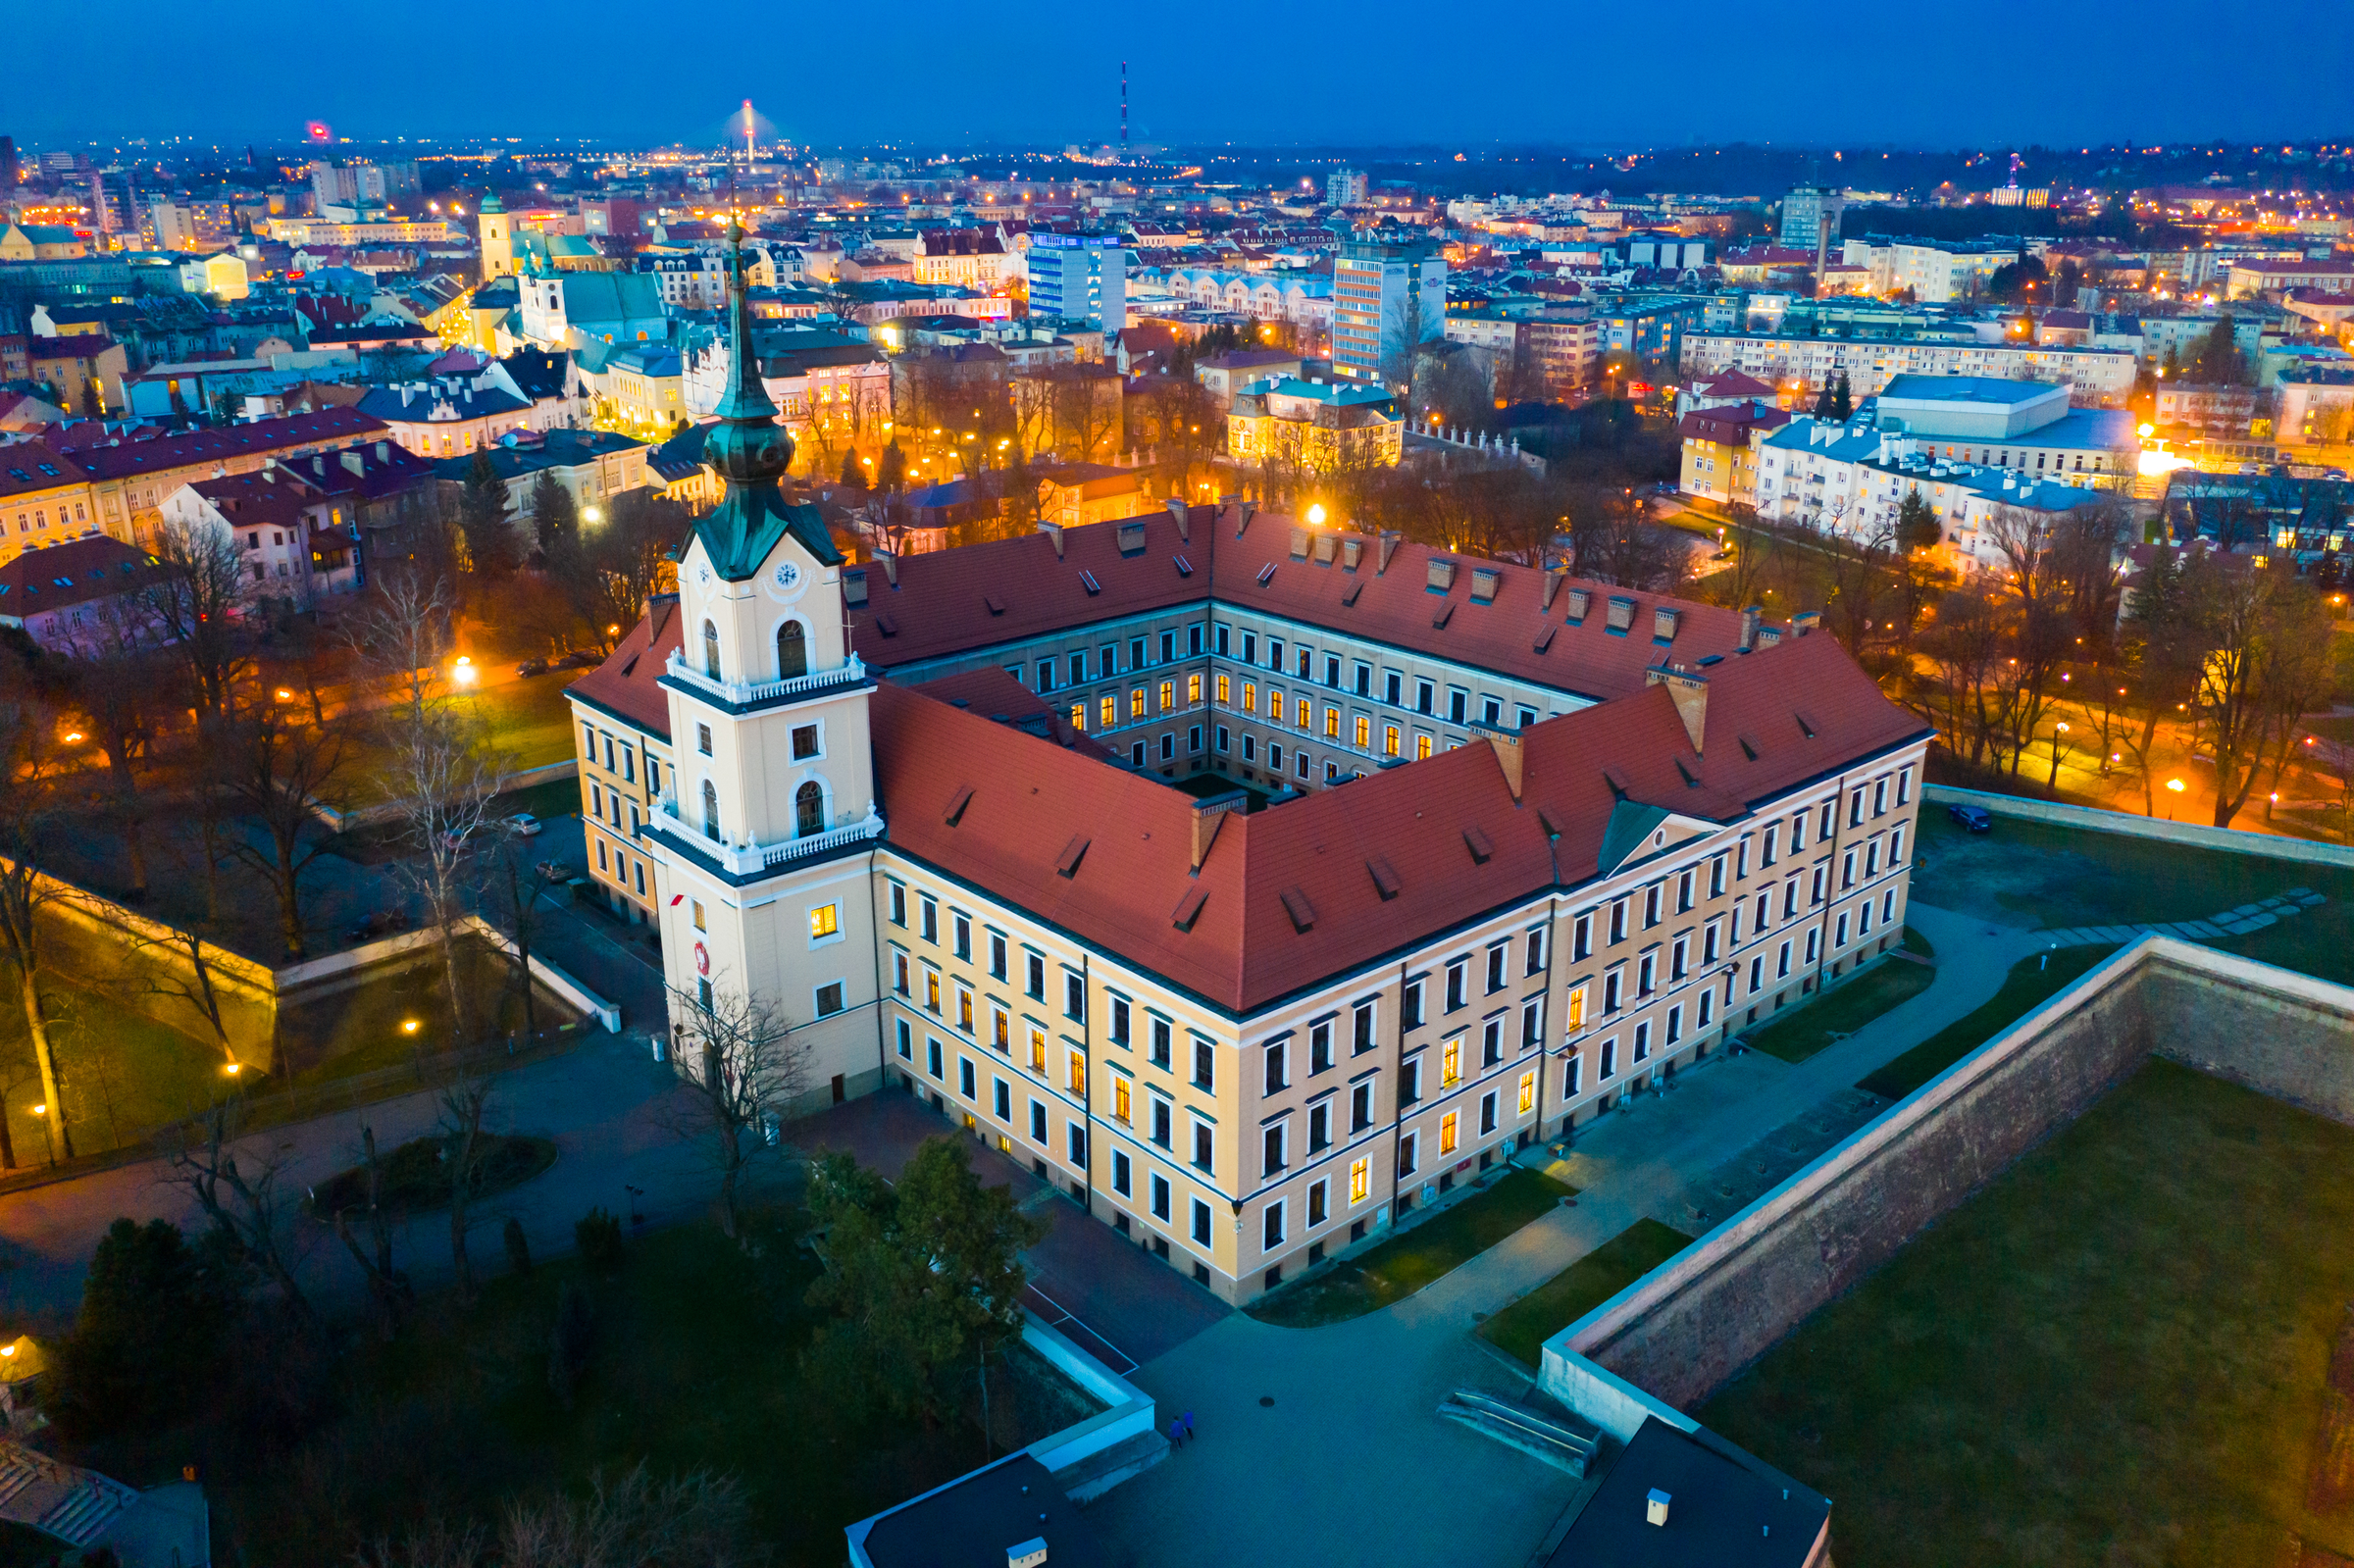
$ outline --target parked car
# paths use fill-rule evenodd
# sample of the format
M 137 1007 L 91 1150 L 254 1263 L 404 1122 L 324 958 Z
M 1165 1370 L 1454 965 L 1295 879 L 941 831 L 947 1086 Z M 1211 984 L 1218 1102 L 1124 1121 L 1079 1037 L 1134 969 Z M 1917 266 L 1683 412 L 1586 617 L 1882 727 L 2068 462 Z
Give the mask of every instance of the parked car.
M 1977 834 L 1990 832 L 1992 824 L 1991 816 L 1983 807 L 1957 803 L 1948 805 L 1948 816 L 1968 832 Z
M 516 834 L 527 836 L 538 835 L 542 830 L 542 824 L 536 814 L 520 811 L 507 820 L 510 828 Z
M 534 658 L 522 662 L 517 666 L 516 673 L 518 677 L 525 678 L 535 677 L 547 673 L 550 667 L 545 659 Z
M 602 662 L 602 656 L 590 650 L 574 650 L 566 653 L 554 661 L 555 668 L 576 668 L 593 666 Z

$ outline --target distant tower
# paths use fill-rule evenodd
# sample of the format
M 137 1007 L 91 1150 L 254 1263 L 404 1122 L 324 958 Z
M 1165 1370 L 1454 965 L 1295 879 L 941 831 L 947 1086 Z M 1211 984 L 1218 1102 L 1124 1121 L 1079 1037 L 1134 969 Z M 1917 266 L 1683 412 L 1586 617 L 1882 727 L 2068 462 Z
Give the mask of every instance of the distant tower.
M 748 170 L 753 161 L 755 149 L 755 127 L 753 111 L 751 101 L 746 98 L 742 104 L 745 144 L 745 163 Z
M 513 276 L 517 273 L 510 220 L 497 193 L 487 192 L 479 207 L 482 280 L 486 282 L 495 278 Z
M 1120 150 L 1124 161 L 1129 147 L 1127 64 L 1124 59 L 1121 64 L 1120 98 Z

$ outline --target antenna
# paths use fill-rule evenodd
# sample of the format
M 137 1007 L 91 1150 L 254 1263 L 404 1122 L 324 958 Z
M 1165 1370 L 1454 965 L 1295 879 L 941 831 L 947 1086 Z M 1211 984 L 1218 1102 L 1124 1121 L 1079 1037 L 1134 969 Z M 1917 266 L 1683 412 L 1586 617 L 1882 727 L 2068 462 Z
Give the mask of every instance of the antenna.
M 1120 149 L 1124 161 L 1129 145 L 1127 62 L 1122 60 L 1120 68 Z

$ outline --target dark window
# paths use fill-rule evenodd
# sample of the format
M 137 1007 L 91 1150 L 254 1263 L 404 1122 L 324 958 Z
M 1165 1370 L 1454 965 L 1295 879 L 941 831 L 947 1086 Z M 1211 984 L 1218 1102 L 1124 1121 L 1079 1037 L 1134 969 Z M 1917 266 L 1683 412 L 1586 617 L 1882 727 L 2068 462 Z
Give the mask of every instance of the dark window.
M 1124 1046 L 1130 1044 L 1130 1004 L 1125 998 L 1113 997 L 1110 1003 L 1109 1037 L 1113 1042 Z
M 1264 1048 L 1264 1093 L 1268 1095 L 1276 1094 L 1288 1087 L 1287 1042 L 1279 1041 Z
M 721 679 L 721 669 L 718 632 L 714 623 L 705 621 L 702 633 L 705 670 L 706 676 L 714 681 Z
M 1402 994 L 1402 1029 L 1409 1030 L 1420 1027 L 1425 1021 L 1424 1012 L 1423 980 L 1416 979 L 1405 985 Z
M 1330 1020 L 1310 1026 L 1310 1073 L 1314 1074 L 1329 1070 L 1333 1065 L 1333 1027 Z
M 1446 971 L 1446 1010 L 1452 1012 L 1465 1006 L 1467 1002 L 1467 961 L 1458 959 L 1449 964 Z
M 971 927 L 969 917 L 957 913 L 953 918 L 954 950 L 957 958 L 969 961 L 971 954 Z
M 707 780 L 702 783 L 701 790 L 703 823 L 702 830 L 707 837 L 716 840 L 720 837 L 720 831 L 717 794 L 715 784 Z
M 1173 1032 L 1171 1024 L 1165 1020 L 1156 1018 L 1151 1021 L 1151 1059 L 1155 1066 L 1165 1069 L 1170 1067 L 1172 1059 Z
M 1170 1146 L 1172 1135 L 1172 1107 L 1170 1102 L 1155 1098 L 1152 1103 L 1151 1138 L 1154 1143 L 1165 1148 Z
M 1311 1152 L 1321 1150 L 1330 1144 L 1330 1106 L 1328 1102 L 1318 1104 L 1310 1109 L 1308 1120 L 1308 1147 Z
M 1193 1081 L 1196 1086 L 1207 1089 L 1214 1089 L 1214 1079 L 1215 1047 L 1208 1041 L 1197 1040 L 1195 1044 Z
M 1214 1169 L 1214 1137 L 1212 1128 L 1206 1124 L 1197 1123 L 1194 1129 L 1194 1145 L 1193 1164 L 1206 1173 Z
M 1421 1061 L 1417 1058 L 1406 1063 L 1401 1070 L 1401 1084 L 1399 1099 L 1402 1106 L 1417 1103 L 1420 1097 L 1419 1089 L 1421 1071 Z
M 1372 1049 L 1375 1043 L 1375 1004 L 1367 1000 L 1356 1005 L 1353 1018 L 1353 1054 Z
M 844 989 L 842 982 L 835 982 L 819 987 L 816 992 L 816 1009 L 819 1017 L 823 1017 L 842 1012 L 844 1005 Z
M 1035 953 L 1027 954 L 1026 993 L 1033 999 L 1044 1000 L 1045 964 L 1043 957 Z
M 1030 1105 L 1030 1135 L 1033 1140 L 1043 1144 L 1048 1140 L 1048 1121 L 1046 1108 L 1043 1103 L 1032 1101 Z
M 1503 988 L 1506 984 L 1506 971 L 1509 949 L 1509 943 L 1497 943 L 1488 949 L 1487 960 L 1486 991 L 1492 993 Z
M 1359 1132 L 1371 1127 L 1373 1120 L 1373 1085 L 1368 1082 L 1354 1087 L 1352 1098 L 1352 1132 Z
M 1067 1017 L 1075 1021 L 1085 1022 L 1086 1017 L 1086 984 L 1080 975 L 1066 972 L 1064 1008 Z
M 793 727 L 791 733 L 792 754 L 794 761 L 815 758 L 819 752 L 818 727 L 814 725 Z
M 789 680 L 804 676 L 807 672 L 807 650 L 805 630 L 797 620 L 788 620 L 780 627 L 776 639 L 779 680 Z
M 817 782 L 813 780 L 804 783 L 795 792 L 796 836 L 812 836 L 824 830 L 823 790 Z

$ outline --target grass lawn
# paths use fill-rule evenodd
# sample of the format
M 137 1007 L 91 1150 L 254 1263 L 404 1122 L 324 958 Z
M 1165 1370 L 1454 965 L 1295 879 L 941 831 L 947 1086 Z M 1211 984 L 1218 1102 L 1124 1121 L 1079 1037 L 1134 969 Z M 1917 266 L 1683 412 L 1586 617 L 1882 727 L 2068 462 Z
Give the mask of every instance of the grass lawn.
M 1884 958 L 1868 971 L 1836 986 L 1744 1037 L 1749 1046 L 1788 1062 L 1801 1062 L 1927 988 L 1936 977 L 1934 969 L 1925 964 Z
M 451 705 L 469 708 L 486 724 L 498 748 L 514 756 L 517 767 L 531 767 L 566 760 L 576 755 L 571 708 L 563 693 L 567 684 L 586 671 L 557 671 L 540 677 L 501 682 L 477 691 L 445 698 Z
M 1858 1088 L 1893 1099 L 1905 1096 L 1973 1050 L 2116 951 L 2116 946 L 2067 948 L 2022 959 L 2015 965 L 1995 997 L 1898 1057 L 1857 1084 Z
M 1839 1557 L 1893 1568 L 1960 1563 L 2271 1564 L 2290 1532 L 2338 1554 L 2354 1550 L 2354 1517 L 2307 1512 L 2307 1490 L 2332 1351 L 2354 1289 L 2354 1131 L 2172 1063 L 2154 1060 L 2087 1114 L 1905 1249 L 1885 1268 L 1814 1317 L 1694 1415 L 1717 1433 L 1834 1497 Z
M 40 984 L 78 1155 L 87 1155 L 141 1141 L 151 1128 L 202 1112 L 228 1085 L 222 1056 L 211 1047 L 136 1012 L 107 994 L 45 974 Z M 48 1158 L 42 1119 L 30 1113 L 43 1096 L 23 1009 L 13 997 L 0 1012 L 0 1095 L 4 1095 L 9 1132 L 19 1167 L 41 1164 Z
M 1280 1326 L 1305 1328 L 1353 1319 L 1404 1299 L 1498 1242 L 1574 1194 L 1574 1189 L 1538 1172 L 1514 1167 L 1489 1188 L 1464 1198 L 1355 1257 L 1246 1309 L 1259 1320 Z
M 1478 1332 L 1501 1348 L 1533 1367 L 1540 1363 L 1542 1342 L 1679 1252 L 1693 1238 L 1648 1217 L 1636 1223 L 1485 1323 Z
M 407 1064 L 419 1055 L 450 1049 L 447 989 L 437 952 L 421 963 L 378 973 L 354 987 L 315 992 L 281 1007 L 279 1018 L 281 1076 L 306 1085 Z M 522 993 L 511 987 L 512 962 L 478 940 L 460 944 L 460 986 L 474 1011 L 474 1027 L 483 1034 L 501 1034 L 523 1028 Z M 576 1018 L 578 1013 L 543 989 L 536 987 L 537 1022 L 543 1032 Z
M 593 1278 L 572 1259 L 490 1281 L 471 1312 L 437 1296 L 390 1345 L 363 1335 L 328 1375 L 333 1403 L 288 1452 L 257 1453 L 250 1424 L 222 1409 L 197 1429 L 125 1440 L 84 1456 L 137 1485 L 175 1478 L 181 1463 L 205 1464 L 223 1561 L 290 1568 L 348 1562 L 363 1540 L 404 1531 L 429 1518 L 494 1524 L 502 1498 L 562 1489 L 580 1492 L 597 1472 L 612 1480 L 642 1459 L 658 1479 L 705 1466 L 740 1476 L 750 1493 L 753 1540 L 772 1546 L 780 1568 L 835 1568 L 844 1560 L 843 1527 L 1095 1412 L 1095 1405 L 1024 1351 L 991 1371 L 992 1443 L 987 1447 L 973 1408 L 930 1431 L 919 1421 L 856 1420 L 800 1373 L 798 1355 L 817 1320 L 803 1297 L 819 1267 L 796 1243 L 797 1211 L 754 1216 L 755 1253 L 742 1252 L 703 1223 L 635 1237 L 617 1278 Z M 570 1409 L 549 1391 L 549 1341 L 560 1288 L 580 1280 L 593 1303 L 593 1353 Z M 477 1239 L 478 1255 L 499 1253 L 494 1226 Z

